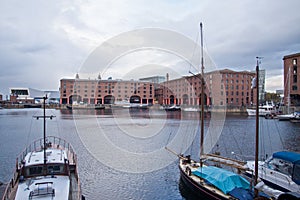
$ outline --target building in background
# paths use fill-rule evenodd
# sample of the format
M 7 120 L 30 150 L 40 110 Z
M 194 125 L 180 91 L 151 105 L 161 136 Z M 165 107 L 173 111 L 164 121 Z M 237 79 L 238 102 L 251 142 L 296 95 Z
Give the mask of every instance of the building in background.
M 72 104 L 76 103 L 85 104 L 114 104 L 119 102 L 123 102 L 145 104 L 154 104 L 154 83 L 147 81 L 125 80 L 119 80 L 121 79 L 113 80 L 111 77 L 107 80 L 102 80 L 100 76 L 96 79 L 80 79 L 78 73 L 75 79 L 64 79 L 66 78 L 60 80 L 60 104 Z
M 10 88 L 10 102 L 16 104 L 33 104 L 35 103 L 34 99 L 30 94 L 29 88 Z
M 250 106 L 256 103 L 256 91 L 251 89 L 251 80 L 255 77 L 255 73 L 248 71 L 235 71 L 227 69 L 217 70 L 206 74 L 210 93 L 209 96 L 211 99 L 213 105 L 224 106 L 224 105 L 237 107 L 244 106 Z
M 266 73 L 264 69 L 260 70 L 259 71 L 259 102 L 260 104 L 264 104 L 266 100 L 265 82 L 265 73 Z
M 161 83 L 165 81 L 165 77 L 163 76 L 152 76 L 150 77 L 140 78 L 139 80 L 143 82 L 151 82 L 155 84 L 156 85 Z
M 75 103 L 86 104 L 116 104 L 120 102 L 147 104 L 161 104 L 170 105 L 174 104 L 178 105 L 197 106 L 201 105 L 201 75 L 199 74 L 179 78 L 171 80 L 168 74 L 163 78 L 159 76 L 140 79 L 139 81 L 133 80 L 114 80 L 110 78 L 107 80 L 102 80 L 100 76 L 96 79 L 80 79 L 78 73 L 74 79 L 68 79 L 64 78 L 60 80 L 60 104 L 71 104 Z M 208 106 L 228 106 L 236 107 L 256 105 L 256 93 L 251 88 L 251 80 L 255 77 L 255 73 L 247 71 L 240 71 L 240 72 L 225 69 L 205 73 L 204 104 Z M 264 73 L 262 73 L 262 84 L 264 89 Z
M 227 69 L 205 73 L 204 104 L 208 106 L 210 105 L 217 106 L 232 106 L 237 107 L 244 106 L 248 106 L 256 104 L 256 93 L 251 88 L 251 80 L 255 77 L 255 73 L 247 71 L 243 71 L 239 72 Z M 201 74 L 197 74 L 192 76 L 187 76 L 177 79 L 169 80 L 169 74 L 166 78 L 166 81 L 160 84 L 160 89 L 156 91 L 156 95 L 160 104 L 178 104 L 183 105 L 196 106 L 201 104 Z
M 42 101 L 44 96 L 47 95 L 48 99 L 47 99 L 46 103 L 54 104 L 54 103 L 58 104 L 59 102 L 59 92 L 57 91 L 44 91 L 31 88 L 10 88 L 10 102 L 14 104 L 36 104 L 43 103 Z
M 284 103 L 287 105 L 299 106 L 300 104 L 300 78 L 299 80 L 300 74 L 300 70 L 298 62 L 300 62 L 300 53 L 297 53 L 293 54 L 287 55 L 283 57 L 284 73 Z

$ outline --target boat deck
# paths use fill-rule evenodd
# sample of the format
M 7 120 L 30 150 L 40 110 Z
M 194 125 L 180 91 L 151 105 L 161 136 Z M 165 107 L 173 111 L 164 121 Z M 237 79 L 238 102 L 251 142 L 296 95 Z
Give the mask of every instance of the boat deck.
M 214 194 L 217 196 L 219 196 L 220 199 L 229 199 L 234 200 L 234 198 L 232 196 L 224 194 L 224 193 L 214 186 L 210 184 L 207 184 L 204 180 L 199 177 L 188 172 L 186 169 L 188 166 L 192 171 L 197 169 L 199 167 L 198 163 L 196 163 L 192 161 L 192 163 L 190 164 L 183 164 L 183 162 L 180 162 L 179 168 L 180 167 L 182 173 L 183 173 L 193 181 L 194 187 L 200 188 L 201 187 L 209 193 Z

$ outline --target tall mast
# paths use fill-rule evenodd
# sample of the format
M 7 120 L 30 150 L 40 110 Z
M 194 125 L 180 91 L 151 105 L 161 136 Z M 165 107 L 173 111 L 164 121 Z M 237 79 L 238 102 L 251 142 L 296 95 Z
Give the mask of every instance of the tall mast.
M 46 142 L 46 118 L 53 119 L 51 118 L 56 117 L 52 115 L 50 116 L 46 116 L 46 104 L 47 96 L 46 94 L 43 98 L 43 115 L 41 116 L 32 116 L 38 120 L 39 118 L 43 118 L 43 147 L 44 157 L 43 155 L 44 159 L 44 174 L 46 174 L 47 170 L 46 166 L 47 162 L 47 158 L 46 151 L 47 147 Z
M 256 134 L 255 139 L 256 137 L 255 144 L 255 166 L 254 172 L 255 170 L 255 176 L 254 185 L 257 185 L 258 181 L 258 163 L 259 145 L 259 60 L 263 58 L 261 57 L 256 57 L 257 61 L 256 70 Z M 257 198 L 258 194 L 258 190 L 256 189 L 255 189 L 255 195 Z
M 202 21 L 200 24 L 201 43 L 201 111 L 200 115 L 201 121 L 201 126 L 200 143 L 200 162 L 202 167 L 202 161 L 201 156 L 203 155 L 204 151 L 203 145 L 204 137 L 204 89 L 205 85 L 204 80 L 204 67 L 203 50 L 203 38 L 202 25 Z
M 288 75 L 288 113 L 286 114 L 290 114 L 290 77 L 291 75 L 290 70 L 291 70 L 289 66 Z
M 45 104 L 47 97 L 47 95 L 43 97 L 43 121 L 44 119 L 43 128 L 43 133 L 44 149 L 44 166 L 46 166 L 47 157 L 46 156 L 46 110 L 45 112 L 46 102 Z

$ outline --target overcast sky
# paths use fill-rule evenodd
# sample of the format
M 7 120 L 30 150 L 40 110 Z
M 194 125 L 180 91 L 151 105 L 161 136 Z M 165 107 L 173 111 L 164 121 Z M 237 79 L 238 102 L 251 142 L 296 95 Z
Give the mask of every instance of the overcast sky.
M 300 52 L 300 16 L 299 12 L 300 0 L 288 0 L 284 1 L 264 0 L 255 1 L 251 0 L 229 0 L 225 1 L 199 0 L 189 1 L 167 0 L 138 1 L 132 0 L 108 1 L 60 0 L 46 1 L 42 0 L 10 1 L 0 0 L 0 93 L 9 95 L 9 87 L 27 87 L 44 90 L 58 90 L 60 78 L 72 78 L 86 66 L 91 55 L 100 46 L 107 41 L 132 31 L 147 28 L 152 28 L 171 31 L 184 36 L 199 44 L 199 22 L 203 22 L 204 44 L 207 54 L 218 69 L 228 68 L 234 70 L 255 70 L 256 56 L 262 56 L 261 69 L 266 69 L 266 90 L 271 91 L 283 88 L 283 56 Z M 101 66 L 98 70 L 104 80 L 111 76 L 115 79 L 120 78 L 128 78 L 134 71 L 145 72 L 154 66 L 152 72 L 154 76 L 162 67 L 181 75 L 186 75 L 190 69 L 181 55 L 155 49 L 141 49 L 137 51 L 131 50 L 112 60 L 108 67 Z M 192 59 L 194 51 L 190 50 L 191 57 L 186 59 Z M 135 73 L 140 77 L 149 74 Z M 105 59 L 98 57 L 99 61 Z M 161 41 L 165 39 L 157 37 Z

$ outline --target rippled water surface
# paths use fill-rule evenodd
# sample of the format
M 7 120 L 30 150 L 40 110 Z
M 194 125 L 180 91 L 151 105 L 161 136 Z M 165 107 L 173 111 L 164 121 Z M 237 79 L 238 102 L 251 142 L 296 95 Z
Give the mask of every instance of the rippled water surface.
M 199 154 L 199 113 L 193 112 L 175 112 L 167 113 L 161 110 L 132 110 L 120 109 L 116 110 L 87 111 L 79 110 L 72 112 L 68 110 L 47 110 L 47 115 L 55 115 L 54 120 L 47 120 L 47 135 L 54 135 L 65 139 L 72 144 L 78 156 L 80 178 L 84 195 L 89 199 L 197 199 L 194 195 L 181 184 L 176 156 L 165 149 L 166 146 L 174 152 L 179 153 L 191 154 L 196 159 Z M 23 109 L 11 110 L 1 109 L 0 114 L 0 182 L 9 182 L 15 166 L 15 159 L 20 152 L 35 139 L 42 137 L 43 121 L 35 119 L 31 116 L 43 114 L 41 109 Z M 254 152 L 255 118 L 242 115 L 226 115 L 225 123 L 217 122 L 217 126 L 222 130 L 217 142 L 211 138 L 206 140 L 206 144 L 216 144 L 211 151 L 219 151 L 224 156 L 243 159 L 253 159 Z M 260 147 L 261 157 L 276 151 L 286 149 L 300 152 L 300 125 L 287 122 L 280 122 L 276 120 L 268 120 L 260 118 Z M 206 118 L 205 123 L 206 135 L 219 129 L 214 127 L 211 118 Z

